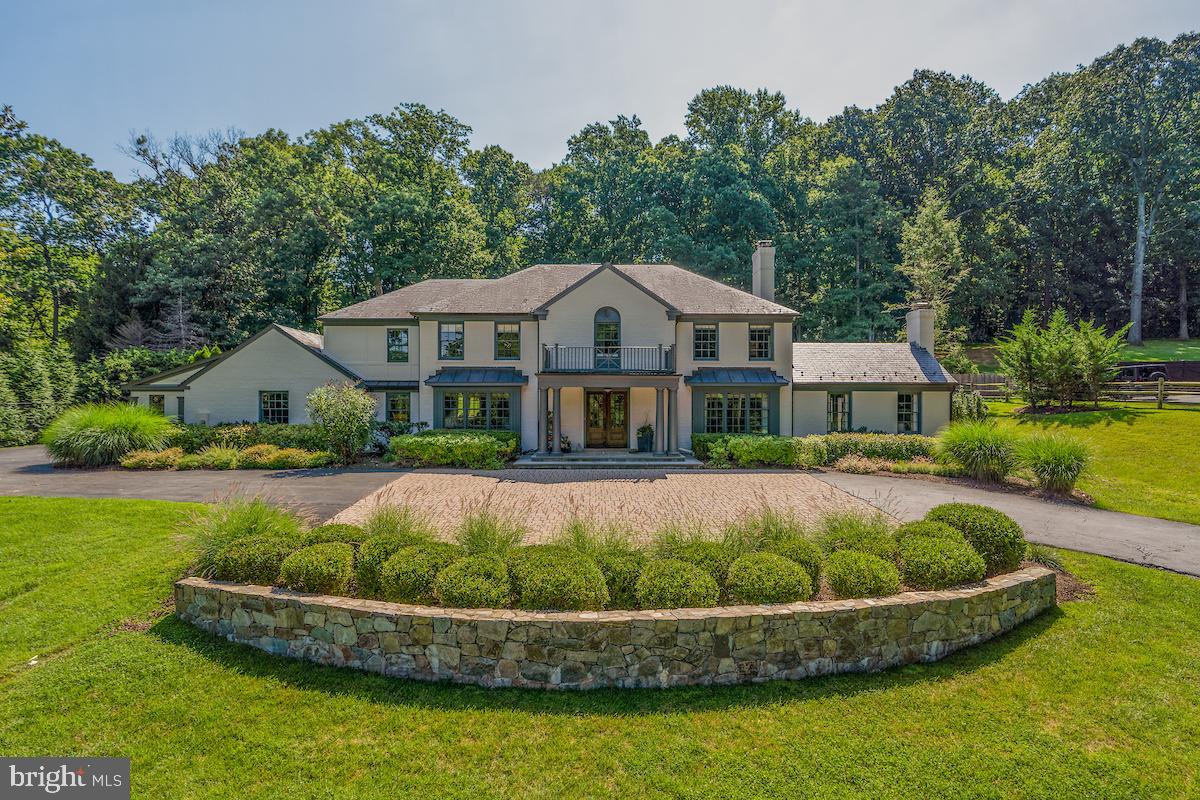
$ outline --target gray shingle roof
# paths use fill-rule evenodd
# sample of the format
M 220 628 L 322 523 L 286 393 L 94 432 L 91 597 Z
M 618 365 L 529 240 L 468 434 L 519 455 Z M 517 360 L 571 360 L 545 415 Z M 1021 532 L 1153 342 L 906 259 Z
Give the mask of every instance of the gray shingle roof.
M 530 314 L 568 290 L 602 267 L 598 264 L 539 264 L 497 279 L 430 279 L 324 315 L 320 320 L 391 319 L 411 318 L 414 313 L 443 314 Z M 679 313 L 687 315 L 722 315 L 731 314 L 796 316 L 793 310 L 670 264 L 614 265 L 613 269 Z
M 910 384 L 914 383 L 955 384 L 954 380 L 928 351 L 918 345 L 906 343 L 793 343 L 793 384 L 829 383 L 887 383 Z
M 787 384 L 787 380 L 777 374 L 771 368 L 733 368 L 706 367 L 695 369 L 691 375 L 684 378 L 686 384 L 693 385 L 766 385 L 778 386 Z

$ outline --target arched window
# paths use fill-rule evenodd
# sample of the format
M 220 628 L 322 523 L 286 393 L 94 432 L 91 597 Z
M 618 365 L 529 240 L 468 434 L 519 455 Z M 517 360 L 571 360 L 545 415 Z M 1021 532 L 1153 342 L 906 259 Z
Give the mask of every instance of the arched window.
M 619 312 L 611 307 L 603 307 L 596 312 L 594 319 L 594 340 L 596 365 L 596 369 L 615 369 L 620 367 L 620 349 L 621 337 Z

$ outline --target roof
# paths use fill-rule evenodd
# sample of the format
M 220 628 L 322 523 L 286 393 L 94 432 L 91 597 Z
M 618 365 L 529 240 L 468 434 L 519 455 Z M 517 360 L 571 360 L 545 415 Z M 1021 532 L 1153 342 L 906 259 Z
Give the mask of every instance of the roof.
M 470 384 L 481 385 L 522 385 L 528 383 L 528 377 L 518 370 L 512 367 L 447 367 L 438 370 L 435 374 L 426 379 L 425 384 L 433 386 L 466 385 Z
M 600 271 L 611 270 L 658 300 L 674 314 L 693 315 L 725 315 L 796 316 L 794 310 L 670 264 L 610 265 L 592 264 L 538 264 L 496 279 L 429 279 L 324 315 L 320 321 L 386 320 L 412 318 L 414 314 L 458 314 L 521 315 L 534 314 Z
M 954 379 L 945 371 L 932 354 L 918 345 L 910 343 L 793 343 L 793 384 L 840 383 L 955 384 Z
M 690 385 L 743 385 L 776 386 L 787 385 L 787 380 L 775 373 L 772 369 L 763 367 L 753 368 L 732 368 L 707 367 L 694 370 L 692 374 L 684 378 L 684 382 Z

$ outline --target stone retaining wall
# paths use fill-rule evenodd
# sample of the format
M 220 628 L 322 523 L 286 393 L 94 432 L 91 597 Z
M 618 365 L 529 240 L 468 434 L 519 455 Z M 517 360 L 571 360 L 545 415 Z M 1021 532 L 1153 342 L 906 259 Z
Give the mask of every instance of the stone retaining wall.
M 305 594 L 285 589 L 187 578 L 174 585 L 178 617 L 211 633 L 276 654 L 414 679 L 454 681 L 479 685 L 571 689 L 741 683 L 858 671 L 874 671 L 901 664 L 932 661 L 1006 631 L 1055 605 L 1055 574 L 1048 569 L 1031 567 L 958 590 L 906 593 L 886 598 L 701 609 L 623 612 L 539 612 L 447 609 Z

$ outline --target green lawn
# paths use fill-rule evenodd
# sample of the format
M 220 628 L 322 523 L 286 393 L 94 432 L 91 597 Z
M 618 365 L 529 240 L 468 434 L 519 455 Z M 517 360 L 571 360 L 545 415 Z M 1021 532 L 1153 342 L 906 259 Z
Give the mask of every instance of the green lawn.
M 1097 587 L 1095 598 L 1062 606 L 1000 639 L 927 666 L 914 666 L 879 674 L 730 688 L 554 694 L 413 683 L 286 660 L 215 639 L 165 616 L 148 629 L 110 624 L 121 615 L 141 619 L 154 614 L 181 555 L 169 536 L 180 507 L 147 502 L 11 499 L 1 508 L 0 531 L 6 555 L 37 564 L 28 554 L 71 550 L 63 539 L 82 536 L 86 558 L 64 558 L 57 569 L 38 571 L 38 603 L 8 592 L 0 621 L 1 642 L 29 645 L 8 611 L 24 607 L 21 629 L 35 621 L 67 618 L 44 643 L 56 655 L 0 677 L 0 752 L 7 754 L 131 755 L 135 797 L 607 797 L 612 795 L 718 797 L 1186 797 L 1200 793 L 1200 581 L 1095 557 L 1067 554 L 1068 566 Z M 89 602 L 62 601 L 66 590 L 82 591 Z M 78 530 L 66 520 L 88 520 L 88 530 Z
M 1200 520 L 1200 406 L 1170 407 L 1159 410 L 1151 403 L 1107 403 L 1098 411 L 1084 410 L 1061 414 L 1014 416 L 1011 412 L 1024 403 L 989 402 L 989 408 L 1003 424 L 1027 431 L 1036 427 L 1063 430 L 1087 441 L 1093 448 L 1094 463 L 1078 484 L 1079 488 L 1094 497 L 1097 507 L 1197 524 Z

